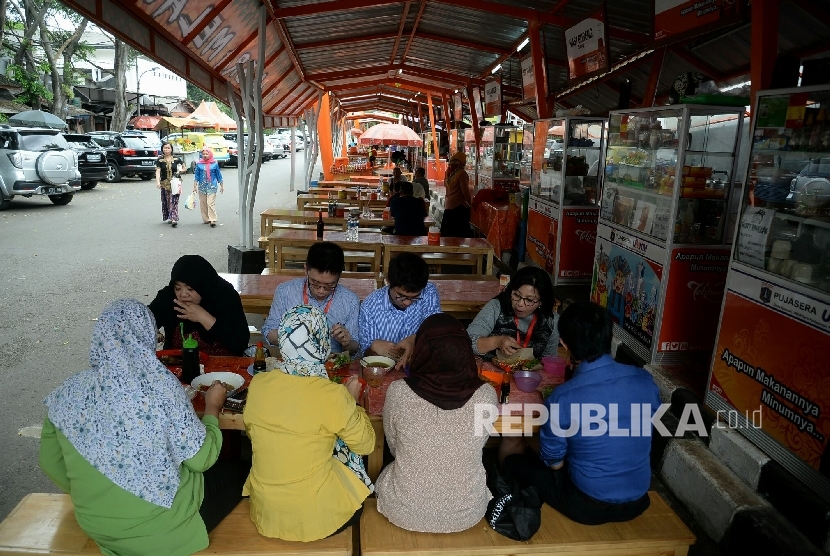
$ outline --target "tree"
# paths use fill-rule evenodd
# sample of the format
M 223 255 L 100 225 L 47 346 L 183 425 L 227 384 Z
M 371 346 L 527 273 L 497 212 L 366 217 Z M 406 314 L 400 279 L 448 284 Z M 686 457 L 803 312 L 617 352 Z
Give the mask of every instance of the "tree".
M 115 82 L 115 103 L 111 125 L 111 130 L 120 131 L 125 129 L 129 117 L 137 105 L 128 104 L 126 97 L 126 71 L 130 64 L 130 59 L 132 48 L 119 39 L 113 38 L 115 46 L 114 72 Z
M 51 73 L 52 95 L 53 102 L 52 113 L 62 118 L 66 118 L 68 101 L 74 98 L 74 92 L 73 85 L 75 81 L 74 59 L 77 51 L 86 53 L 88 46 L 80 41 L 88 23 L 87 19 L 65 9 L 64 14 L 78 24 L 74 32 L 62 31 L 63 30 L 49 31 L 43 18 L 40 23 L 41 45 L 48 61 Z M 63 62 L 61 69 L 57 68 L 56 59 L 61 57 Z

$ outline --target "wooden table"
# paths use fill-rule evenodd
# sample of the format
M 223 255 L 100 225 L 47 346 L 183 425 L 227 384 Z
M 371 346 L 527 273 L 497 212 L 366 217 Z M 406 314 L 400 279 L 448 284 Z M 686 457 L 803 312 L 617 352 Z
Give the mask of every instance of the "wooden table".
M 304 210 L 307 205 L 312 205 L 316 206 L 323 205 L 327 207 L 328 199 L 328 195 L 297 194 L 297 210 L 301 211 Z M 356 199 L 336 199 L 337 205 L 348 207 L 357 207 L 362 208 L 361 201 Z
M 494 277 L 489 279 L 472 280 L 462 279 L 434 279 L 430 281 L 438 291 L 442 312 L 448 313 L 459 319 L 473 319 L 490 300 L 501 292 L 500 282 Z
M 246 313 L 253 313 L 268 314 L 271 306 L 276 288 L 280 284 L 304 276 L 300 274 L 272 274 L 268 275 L 252 274 L 242 274 L 220 273 L 220 276 L 231 284 L 240 296 L 242 301 L 243 309 Z M 363 278 L 341 277 L 338 283 L 353 292 L 362 300 L 377 288 L 377 277 L 373 276 Z
M 383 267 L 384 276 L 388 275 L 388 267 L 390 259 L 400 252 L 405 251 L 420 253 L 439 253 L 466 254 L 482 257 L 476 263 L 476 273 L 480 275 L 491 275 L 493 271 L 493 246 L 484 239 L 476 238 L 463 238 L 441 237 L 439 245 L 432 245 L 427 243 L 427 236 L 408 236 L 386 235 L 383 239 L 384 262 Z
M 251 357 L 237 357 L 211 356 L 205 364 L 205 372 L 225 371 L 232 372 L 241 376 L 245 380 L 243 388 L 247 388 L 249 386 L 252 376 L 247 373 L 247 367 L 253 363 L 254 359 Z M 226 409 L 221 409 L 219 417 L 219 429 L 244 430 L 244 423 L 242 418 L 242 414 Z M 195 397 L 191 400 L 197 415 L 201 418 L 204 412 L 204 397 L 201 393 L 197 393 Z
M 279 209 L 267 209 L 261 212 L 261 235 L 267 237 L 274 230 L 276 222 L 287 222 L 295 224 L 316 224 L 320 212 Z M 372 218 L 359 217 L 359 228 L 378 228 L 388 226 L 394 226 L 394 218 L 384 218 L 378 213 L 373 213 Z M 337 226 L 345 231 L 347 217 L 328 217 L 327 210 L 322 213 L 324 224 L 328 227 Z M 424 225 L 428 227 L 436 225 L 433 217 L 427 216 L 424 220 Z
M 347 252 L 347 264 L 349 260 L 349 252 L 355 252 L 372 253 L 359 262 L 369 262 L 372 272 L 380 272 L 380 266 L 382 246 L 380 233 L 359 232 L 357 241 L 346 240 L 346 232 L 335 232 L 325 231 L 322 240 L 318 240 L 316 236 L 316 230 L 295 230 L 275 229 L 268 237 L 269 264 L 272 271 L 284 269 L 285 250 L 291 248 L 297 248 L 306 250 L 318 241 L 331 241 L 336 243 Z

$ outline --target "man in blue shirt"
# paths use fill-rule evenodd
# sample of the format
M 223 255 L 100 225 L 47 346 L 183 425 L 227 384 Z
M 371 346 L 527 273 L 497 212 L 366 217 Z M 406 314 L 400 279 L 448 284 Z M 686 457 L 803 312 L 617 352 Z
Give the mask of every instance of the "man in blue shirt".
M 358 316 L 360 302 L 357 295 L 343 286 L 339 286 L 338 282 L 344 269 L 344 252 L 340 246 L 331 242 L 317 242 L 309 249 L 305 264 L 306 276 L 280 284 L 276 289 L 268 316 L 262 328 L 262 334 L 270 345 L 278 345 L 278 326 L 284 314 L 290 309 L 298 305 L 310 305 L 316 307 L 326 315 L 331 330 L 331 352 L 336 353 L 347 350 L 351 353 L 357 352 Z
M 402 252 L 390 261 L 386 286 L 371 293 L 361 304 L 359 320 L 359 344 L 363 353 L 371 352 L 375 354 L 388 356 L 398 360 L 397 368 L 401 368 L 408 360 L 412 352 L 415 335 L 422 322 L 429 316 L 441 312 L 438 292 L 434 285 L 428 282 L 429 274 L 426 262 L 419 256 L 413 253 Z
M 649 507 L 648 489 L 650 482 L 651 417 L 660 405 L 659 391 L 650 374 L 641 368 L 616 363 L 611 357 L 612 319 L 607 310 L 592 302 L 582 301 L 570 305 L 560 317 L 558 326 L 561 344 L 570 352 L 571 360 L 578 364 L 572 378 L 555 389 L 546 401 L 550 411 L 549 421 L 540 430 L 540 455 L 521 453 L 523 446 L 513 438 L 503 438 L 501 453 L 505 471 L 521 484 L 534 486 L 546 502 L 576 522 L 592 525 L 634 519 Z M 590 422 L 579 422 L 584 417 Z

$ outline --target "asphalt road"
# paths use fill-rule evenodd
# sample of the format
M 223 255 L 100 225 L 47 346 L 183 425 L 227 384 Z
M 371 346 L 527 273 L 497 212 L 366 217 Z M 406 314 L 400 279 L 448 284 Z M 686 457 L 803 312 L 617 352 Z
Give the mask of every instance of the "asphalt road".
M 0 520 L 29 492 L 58 492 L 38 467 L 38 429 L 45 415 L 44 397 L 72 374 L 88 368 L 89 341 L 97 316 L 108 303 L 119 298 L 134 298 L 147 304 L 168 281 L 173 263 L 183 254 L 202 254 L 219 272 L 227 271 L 227 246 L 240 244 L 237 168 L 224 168 L 225 193 L 218 196 L 216 206 L 220 224 L 214 229 L 202 223 L 198 210 L 186 210 L 181 200 L 179 226 L 175 229 L 161 221 L 159 194 L 154 182 L 128 178 L 113 184 L 100 183 L 94 190 L 78 192 L 68 206 L 54 206 L 46 197 L 26 199 L 16 196 L 9 209 L 0 213 L 0 397 L 3 401 L 0 416 Z M 263 163 L 255 207 L 254 242 L 259 236 L 259 212 L 270 207 L 295 208 L 295 194 L 289 191 L 290 160 L 280 159 Z M 297 183 L 302 183 L 302 151 L 296 159 Z M 192 187 L 192 174 L 184 180 L 185 191 Z

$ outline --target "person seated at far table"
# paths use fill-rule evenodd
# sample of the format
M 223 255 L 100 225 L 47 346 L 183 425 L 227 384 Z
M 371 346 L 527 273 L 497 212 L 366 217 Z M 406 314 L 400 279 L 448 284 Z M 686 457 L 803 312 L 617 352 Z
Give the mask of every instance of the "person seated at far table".
M 309 248 L 304 266 L 306 272 L 306 276 L 279 284 L 275 291 L 271 307 L 262 329 L 262 334 L 271 346 L 277 345 L 279 332 L 278 325 L 284 314 L 293 307 L 299 305 L 310 305 L 316 307 L 326 316 L 329 327 L 331 350 L 337 353 L 345 351 L 354 354 L 360 349 L 357 340 L 359 307 L 360 301 L 356 294 L 344 286 L 338 284 L 341 275 L 345 268 L 344 253 L 340 246 L 332 242 L 317 242 Z
M 393 200 L 397 199 L 400 195 L 400 189 L 401 181 L 394 181 L 394 180 L 390 182 L 389 196 L 387 200 L 386 207 L 391 207 Z
M 392 175 L 389 180 L 390 190 L 397 190 L 396 184 L 397 184 L 403 181 L 401 168 L 397 167 L 394 167 Z
M 377 510 L 398 527 L 418 532 L 447 533 L 461 531 L 476 525 L 485 514 L 490 496 L 482 460 L 482 450 L 489 437 L 475 434 L 476 405 L 485 404 L 495 407 L 497 400 L 495 390 L 478 377 L 476 361 L 463 325 L 449 314 L 435 314 L 425 320 L 416 335 L 409 377 L 392 382 L 387 391 L 383 412 L 383 425 L 387 444 L 395 460 L 382 471 L 377 482 Z
M 652 437 L 650 431 L 635 432 L 640 426 L 631 421 L 647 423 L 661 403 L 658 389 L 651 375 L 644 369 L 615 362 L 611 356 L 612 318 L 606 309 L 588 300 L 572 303 L 563 313 L 558 324 L 562 344 L 576 368 L 572 378 L 555 388 L 545 402 L 558 416 L 558 424 L 551 419 L 540 428 L 539 455 L 525 452 L 521 437 L 503 437 L 499 454 L 506 472 L 522 486 L 533 485 L 545 502 L 576 522 L 590 525 L 631 520 L 644 512 L 650 504 L 648 493 L 651 477 L 650 456 Z M 607 425 L 632 432 L 628 435 L 596 434 L 598 427 L 572 421 L 571 415 L 579 415 L 584 404 L 602 405 L 601 415 L 617 415 L 616 423 Z M 631 409 L 636 405 L 638 412 L 633 414 Z
M 426 209 L 423 200 L 412 196 L 413 184 L 407 181 L 399 182 L 400 191 L 399 196 L 393 200 L 390 206 L 390 213 L 395 221 L 394 229 L 396 235 L 413 236 L 419 236 L 426 235 L 426 229 L 424 225 L 424 220 L 426 217 Z
M 505 290 L 488 302 L 476 316 L 467 329 L 474 352 L 487 360 L 491 360 L 499 349 L 505 356 L 512 356 L 519 348 L 533 348 L 533 356 L 538 359 L 548 355 L 556 355 L 558 351 L 559 339 L 557 324 L 559 317 L 553 310 L 554 294 L 550 276 L 540 268 L 528 266 L 521 269 L 512 277 Z
M 182 348 L 182 324 L 185 336 L 191 335 L 198 340 L 200 352 L 215 355 L 241 356 L 248 345 L 250 335 L 240 296 L 229 282 L 221 278 L 209 262 L 199 255 L 186 255 L 179 258 L 172 268 L 169 284 L 160 290 L 149 306 L 158 327 L 164 327 L 164 349 Z
M 373 292 L 363 300 L 360 308 L 358 334 L 361 351 L 390 357 L 398 360 L 396 368 L 401 369 L 411 356 L 416 332 L 426 318 L 441 311 L 438 292 L 435 286 L 429 282 L 429 271 L 426 262 L 416 254 L 408 252 L 402 252 L 390 260 L 386 286 Z
M 179 380 L 156 358 L 156 324 L 150 310 L 137 300 L 120 300 L 109 304 L 95 324 L 90 351 L 90 369 L 72 376 L 44 399 L 48 412 L 41 432 L 39 464 L 51 481 L 71 496 L 76 520 L 83 531 L 96 542 L 104 555 L 185 556 L 209 547 L 208 533 L 239 503 L 248 466 L 237 460 L 217 460 L 223 444 L 217 416 L 226 398 L 226 388 L 217 381 L 204 393 L 205 411 L 200 421 Z
M 413 185 L 413 196 L 419 198 L 426 199 L 428 202 L 430 198 L 429 187 L 429 183 L 425 175 L 425 170 L 422 166 L 415 169 L 414 176 L 412 181 Z
M 261 535 L 285 540 L 309 542 L 331 536 L 359 522 L 363 502 L 374 489 L 365 470 L 361 456 L 373 452 L 376 435 L 367 414 L 357 403 L 362 386 L 358 377 L 351 377 L 342 385 L 329 380 L 324 364 L 329 354 L 329 333 L 325 315 L 313 306 L 298 306 L 286 312 L 279 324 L 279 344 L 282 360 L 275 370 L 256 374 L 250 384 L 243 418 L 253 451 L 253 465 L 242 494 L 250 497 L 251 517 Z

